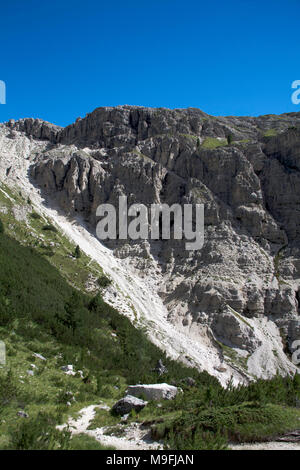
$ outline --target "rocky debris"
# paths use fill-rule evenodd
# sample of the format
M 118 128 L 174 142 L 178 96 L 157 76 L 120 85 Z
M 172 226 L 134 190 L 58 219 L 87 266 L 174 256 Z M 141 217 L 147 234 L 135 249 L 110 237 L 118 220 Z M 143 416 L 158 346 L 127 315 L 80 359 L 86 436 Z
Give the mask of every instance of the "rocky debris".
M 76 372 L 74 370 L 73 365 L 64 365 L 66 366 L 62 366 L 61 369 L 66 375 L 70 375 L 72 376 L 76 375 Z
M 33 353 L 33 357 L 34 357 L 43 361 L 46 361 L 47 359 L 45 357 L 38 353 Z
M 15 219 L 19 221 L 23 221 L 27 222 L 27 218 L 29 214 L 32 210 L 32 208 L 27 206 L 14 206 L 12 209 L 13 214 Z
M 150 401 L 158 401 L 163 399 L 168 400 L 175 398 L 178 392 L 178 387 L 174 386 L 163 383 L 164 384 L 133 385 L 128 387 L 126 393 L 133 396 L 138 397 L 143 397 Z
M 25 412 L 21 410 L 17 412 L 17 416 L 24 418 L 29 418 L 29 415 Z
M 130 413 L 132 409 L 137 412 L 143 409 L 147 404 L 147 402 L 136 397 L 135 396 L 127 395 L 127 396 L 119 400 L 112 408 L 113 412 L 114 412 L 119 415 L 123 416 Z
M 168 369 L 164 365 L 161 359 L 159 359 L 157 364 L 155 368 L 154 367 L 154 372 L 157 372 L 159 376 L 163 375 L 167 373 L 168 373 Z

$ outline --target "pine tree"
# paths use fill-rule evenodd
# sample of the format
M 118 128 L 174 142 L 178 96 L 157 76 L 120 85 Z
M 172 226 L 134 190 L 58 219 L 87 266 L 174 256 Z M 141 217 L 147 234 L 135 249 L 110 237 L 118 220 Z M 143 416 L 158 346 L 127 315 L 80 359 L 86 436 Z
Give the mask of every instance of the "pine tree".
M 227 141 L 228 145 L 232 145 L 231 144 L 233 141 L 233 137 L 230 133 L 227 137 Z
M 79 245 L 77 245 L 75 251 L 75 253 L 74 254 L 77 259 L 81 257 L 81 251 Z

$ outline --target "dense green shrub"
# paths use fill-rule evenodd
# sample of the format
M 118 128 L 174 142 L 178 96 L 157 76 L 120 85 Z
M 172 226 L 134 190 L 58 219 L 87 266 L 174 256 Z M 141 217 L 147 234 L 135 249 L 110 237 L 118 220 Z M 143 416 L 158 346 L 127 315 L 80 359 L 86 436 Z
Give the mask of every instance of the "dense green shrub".
M 37 220 L 41 218 L 40 214 L 36 213 L 37 212 L 32 212 L 30 215 L 32 218 Z
M 227 134 L 227 144 L 230 145 L 231 145 L 233 141 L 233 137 L 230 133 L 228 136 Z
M 42 230 L 43 229 L 45 231 L 50 231 L 56 233 L 57 233 L 57 229 L 54 225 L 50 224 L 43 226 Z
M 24 339 L 32 337 L 25 325 L 32 321 L 43 334 L 49 334 L 62 344 L 74 349 L 73 355 L 79 355 L 78 368 L 87 368 L 97 373 L 103 368 L 126 378 L 129 384 L 139 381 L 175 381 L 189 375 L 205 382 L 216 383 L 215 379 L 205 374 L 199 375 L 196 371 L 180 365 L 166 358 L 163 352 L 150 342 L 142 331 L 133 327 L 130 321 L 104 302 L 100 294 L 92 298 L 72 288 L 51 264 L 33 248 L 23 246 L 6 235 L 0 238 L 0 325 L 9 327 L 16 319 L 20 319 L 15 333 L 23 335 Z M 168 375 L 161 378 L 153 370 L 160 357 L 165 362 L 169 371 Z M 116 342 L 111 335 L 111 330 L 118 336 Z M 74 360 L 70 352 L 69 364 Z
M 102 288 L 108 287 L 111 283 L 111 281 L 108 277 L 103 274 L 103 275 L 100 276 L 97 281 L 98 285 Z
M 10 439 L 9 448 L 13 450 L 65 450 L 69 448 L 71 435 L 69 430 L 59 431 L 54 427 L 57 421 L 56 417 L 52 416 L 49 414 L 40 412 L 35 418 L 20 418 L 10 435 Z
M 79 259 L 81 256 L 81 251 L 79 245 L 77 245 L 75 249 L 75 250 L 74 254 L 75 258 Z

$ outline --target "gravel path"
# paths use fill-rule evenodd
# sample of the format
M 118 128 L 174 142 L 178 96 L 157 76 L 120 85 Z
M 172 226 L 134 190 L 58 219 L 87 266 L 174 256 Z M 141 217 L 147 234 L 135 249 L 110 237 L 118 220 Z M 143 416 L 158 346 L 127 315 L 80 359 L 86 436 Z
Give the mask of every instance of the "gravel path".
M 70 418 L 66 424 L 57 426 L 57 429 L 62 430 L 68 426 L 69 426 L 72 435 L 82 434 L 83 433 L 95 438 L 99 442 L 103 445 L 109 447 L 113 447 L 118 450 L 142 450 L 159 449 L 162 445 L 153 441 L 150 436 L 150 429 L 144 427 L 139 423 L 131 423 L 130 425 L 122 427 L 122 431 L 124 431 L 124 435 L 120 436 L 110 435 L 105 434 L 109 427 L 97 428 L 93 430 L 87 430 L 90 424 L 94 418 L 96 413 L 96 409 L 103 409 L 108 410 L 109 408 L 105 405 L 91 405 L 84 408 L 79 412 L 79 419 Z

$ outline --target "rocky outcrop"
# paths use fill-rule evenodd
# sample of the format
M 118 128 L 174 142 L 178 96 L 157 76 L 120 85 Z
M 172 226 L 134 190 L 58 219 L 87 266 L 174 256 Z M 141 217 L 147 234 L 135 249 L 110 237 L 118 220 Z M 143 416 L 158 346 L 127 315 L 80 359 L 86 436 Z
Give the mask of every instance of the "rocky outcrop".
M 127 396 L 121 399 L 112 407 L 112 411 L 117 414 L 122 416 L 127 414 L 134 410 L 137 412 L 143 409 L 147 404 L 147 402 L 138 398 L 134 396 L 127 395 Z
M 23 132 L 27 135 L 33 138 L 43 140 L 48 140 L 51 142 L 56 143 L 59 133 L 62 129 L 61 127 L 44 121 L 39 119 L 27 118 L 16 121 L 11 120 L 6 124 L 11 130 L 10 138 L 14 138 L 14 131 L 18 131 Z

